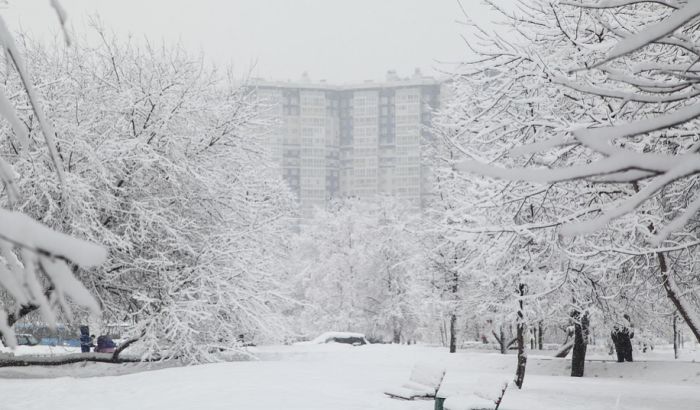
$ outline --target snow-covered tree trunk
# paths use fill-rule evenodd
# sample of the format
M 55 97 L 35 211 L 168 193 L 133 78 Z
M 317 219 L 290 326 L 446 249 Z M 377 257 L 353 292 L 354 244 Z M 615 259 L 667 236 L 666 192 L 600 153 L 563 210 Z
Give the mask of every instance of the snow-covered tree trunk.
M 455 313 L 450 316 L 450 325 L 449 329 L 450 333 L 449 342 L 449 353 L 455 353 L 457 349 L 457 317 Z
M 517 337 L 512 339 L 506 339 L 505 328 L 505 324 L 501 323 L 499 326 L 498 333 L 495 332 L 495 330 L 492 330 L 492 334 L 496 340 L 498 344 L 500 353 L 505 355 L 510 347 L 517 342 Z
M 517 313 L 517 333 L 516 337 L 517 341 L 517 364 L 515 382 L 516 385 L 520 390 L 523 386 L 526 369 L 527 359 L 525 340 L 526 326 L 524 312 L 524 301 L 523 299 L 526 293 L 526 285 L 521 282 L 518 286 L 517 292 L 519 296 L 518 305 L 519 307 Z
M 662 285 L 669 299 L 675 307 L 678 313 L 684 320 L 687 326 L 688 326 L 698 342 L 700 342 L 700 318 L 684 297 L 676 282 L 672 272 L 669 273 L 666 258 L 663 252 L 657 252 L 656 255 L 658 259 Z
M 585 359 L 586 355 L 589 331 L 589 319 L 588 312 L 581 312 L 577 310 L 571 314 L 574 325 L 574 340 L 572 352 L 571 369 L 571 377 L 583 377 L 585 366 Z
M 457 306 L 453 306 L 453 313 L 450 316 L 450 337 L 449 352 L 454 354 L 457 350 L 457 314 L 454 310 L 456 310 Z M 455 268 L 452 272 L 450 291 L 452 293 L 451 298 L 454 302 L 453 303 L 457 305 L 456 301 L 457 301 L 459 297 L 458 293 L 459 289 L 459 273 Z
M 678 359 L 679 355 L 679 334 L 677 325 L 678 319 L 678 317 L 677 312 L 674 312 L 672 316 L 672 321 L 673 341 L 674 359 Z
M 401 342 L 401 332 L 400 328 L 396 327 L 393 328 L 392 335 L 393 333 L 392 342 L 395 344 L 400 344 Z

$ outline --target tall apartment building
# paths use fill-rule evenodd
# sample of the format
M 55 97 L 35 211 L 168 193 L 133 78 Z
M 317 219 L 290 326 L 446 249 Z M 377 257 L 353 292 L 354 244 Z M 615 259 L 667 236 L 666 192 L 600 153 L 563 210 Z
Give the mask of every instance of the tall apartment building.
M 368 198 L 381 194 L 394 195 L 421 206 L 425 190 L 424 169 L 421 163 L 421 140 L 429 137 L 426 127 L 430 122 L 431 112 L 439 105 L 441 85 L 439 81 L 416 73 L 409 79 L 401 79 L 393 72 L 389 72 L 384 83 L 366 82 L 358 85 L 336 86 L 323 83 L 312 83 L 307 77 L 298 82 L 257 82 L 255 86 L 258 98 L 271 106 L 267 114 L 274 119 L 277 125 L 269 134 L 270 149 L 285 179 L 299 198 L 303 216 L 310 216 L 315 206 L 324 206 L 333 198 L 348 197 Z

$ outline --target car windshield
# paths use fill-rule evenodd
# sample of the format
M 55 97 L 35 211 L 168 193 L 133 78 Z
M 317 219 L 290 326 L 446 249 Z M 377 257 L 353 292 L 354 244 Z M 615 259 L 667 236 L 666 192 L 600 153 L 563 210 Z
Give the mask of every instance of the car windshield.
M 17 337 L 17 341 L 18 345 L 36 345 L 39 343 L 37 339 L 32 335 L 18 335 Z

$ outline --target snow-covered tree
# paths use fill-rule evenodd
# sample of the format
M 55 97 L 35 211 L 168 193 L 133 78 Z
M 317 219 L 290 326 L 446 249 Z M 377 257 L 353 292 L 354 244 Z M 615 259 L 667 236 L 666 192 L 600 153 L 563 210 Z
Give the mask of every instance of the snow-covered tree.
M 658 249 L 649 244 L 650 231 L 672 208 L 658 209 L 668 196 L 660 195 L 657 202 L 647 204 L 637 212 L 615 219 L 611 224 L 576 238 L 563 237 L 571 223 L 601 214 L 626 195 L 642 189 L 643 180 L 621 183 L 607 177 L 580 182 L 578 176 L 557 178 L 551 175 L 573 175 L 597 161 L 609 161 L 584 143 L 571 138 L 582 125 L 598 125 L 629 118 L 657 115 L 675 107 L 670 103 L 641 101 L 587 92 L 584 86 L 574 87 L 575 81 L 615 81 L 588 71 L 571 71 L 605 55 L 610 20 L 602 24 L 600 11 L 583 11 L 574 6 L 535 0 L 515 12 L 500 9 L 497 2 L 487 2 L 502 13 L 510 34 L 493 34 L 476 26 L 468 40 L 476 58 L 462 65 L 452 79 L 452 102 L 443 107 L 435 121 L 436 146 L 431 154 L 439 164 L 435 172 L 437 191 L 441 196 L 432 207 L 440 210 L 444 237 L 453 242 L 466 242 L 475 250 L 469 273 L 485 273 L 472 284 L 482 294 L 471 296 L 479 301 L 501 294 L 500 306 L 509 306 L 511 316 L 516 312 L 513 301 L 524 302 L 525 312 L 518 308 L 517 321 L 527 318 L 556 317 L 558 323 L 569 317 L 579 326 L 584 317 L 611 324 L 630 309 L 645 317 L 657 314 L 659 283 L 666 287 L 668 299 L 677 308 L 685 306 L 670 292 L 665 257 L 680 265 L 674 273 L 687 290 L 696 279 L 689 267 L 696 263 L 691 248 L 695 242 L 693 231 L 674 244 Z M 556 316 L 541 310 L 526 312 L 529 302 L 545 299 L 555 302 Z M 638 22 L 650 17 L 647 4 L 624 16 L 636 16 Z M 529 295 L 514 295 L 521 283 L 526 285 Z M 632 139 L 627 146 L 637 147 L 641 140 Z M 498 181 L 473 174 L 502 178 Z M 686 188 L 694 191 L 692 182 Z
M 86 308 L 94 315 L 100 314 L 100 306 L 75 275 L 75 271 L 81 268 L 90 268 L 100 264 L 107 258 L 105 249 L 87 241 L 66 235 L 29 216 L 22 206 L 24 199 L 23 193 L 18 186 L 18 179 L 25 177 L 18 173 L 4 154 L 0 159 L 0 179 L 3 184 L 2 207 L 0 211 L 0 285 L 4 289 L 3 306 L 0 310 L 0 334 L 8 346 L 14 346 L 16 342 L 12 325 L 19 318 L 37 309 L 49 325 L 54 326 L 60 313 L 72 317 L 71 303 Z M 54 138 L 54 128 L 51 119 L 46 115 L 44 104 L 30 75 L 30 69 L 2 17 L 0 17 L 0 44 L 6 57 L 4 61 L 4 71 L 16 75 L 19 84 L 17 94 L 9 93 L 7 87 L 0 87 L 0 114 L 7 122 L 5 129 L 8 138 L 6 142 L 11 147 L 14 156 L 34 163 L 51 171 L 47 176 L 59 189 L 59 201 L 70 200 L 71 192 L 67 188 L 64 165 Z M 25 99 L 28 113 L 34 120 L 33 127 L 22 121 L 21 107 L 14 99 L 19 96 Z M 52 4 L 62 25 L 67 15 L 57 0 L 52 0 Z M 40 134 L 45 144 L 39 144 L 34 137 Z M 32 181 L 37 185 L 43 185 L 47 179 Z
M 696 265 L 694 248 L 700 243 L 697 237 L 698 190 L 697 147 L 694 67 L 697 59 L 696 28 L 699 10 L 695 3 L 618 1 L 583 2 L 563 1 L 557 3 L 538 1 L 528 6 L 523 13 L 502 13 L 516 29 L 519 39 L 511 42 L 500 37 L 491 37 L 488 65 L 498 73 L 496 61 L 509 68 L 531 66 L 529 70 L 505 77 L 511 79 L 539 78 L 543 89 L 552 93 L 538 103 L 524 100 L 522 93 L 505 93 L 492 100 L 496 107 L 501 100 L 524 107 L 526 102 L 538 122 L 530 125 L 540 133 L 532 140 L 512 139 L 513 145 L 503 153 L 515 158 L 527 155 L 527 163 L 500 163 L 507 166 L 484 166 L 481 158 L 470 158 L 460 165 L 461 169 L 503 178 L 564 186 L 571 185 L 593 191 L 600 199 L 579 204 L 571 203 L 565 223 L 559 231 L 562 235 L 591 234 L 588 238 L 574 240 L 600 244 L 602 236 L 612 237 L 611 250 L 638 254 L 640 258 L 653 254 L 657 261 L 644 267 L 646 274 L 664 287 L 667 296 L 700 341 L 697 294 L 689 290 L 698 279 L 686 266 Z M 505 132 L 494 130 L 488 134 L 506 136 Z M 669 259 L 680 267 L 671 270 Z M 626 243 L 616 250 L 621 238 Z
M 413 232 L 417 225 L 418 213 L 409 205 L 389 197 L 382 197 L 376 200 L 364 200 L 350 199 L 335 204 L 327 211 L 318 209 L 314 218 L 303 224 L 297 243 L 299 272 L 296 282 L 298 291 L 297 298 L 305 304 L 302 309 L 292 312 L 300 318 L 299 330 L 306 334 L 323 330 L 341 330 L 362 331 L 373 337 L 401 342 L 414 339 L 418 312 L 423 308 L 416 277 L 422 272 L 418 242 Z
M 35 184 L 47 178 L 48 166 L 39 166 L 31 159 L 13 156 L 13 165 L 24 174 L 16 183 L 25 199 L 21 206 L 26 212 L 76 235 L 102 241 L 111 251 L 107 263 L 94 274 L 81 276 L 104 308 L 105 320 L 131 323 L 129 334 L 137 340 L 145 358 L 178 357 L 190 362 L 212 360 L 218 350 L 236 348 L 239 334 L 257 338 L 282 337 L 277 305 L 287 302 L 280 275 L 293 200 L 283 182 L 273 171 L 264 142 L 255 130 L 260 127 L 259 108 L 248 88 L 177 48 L 120 40 L 98 27 L 101 42 L 93 46 L 79 40 L 73 48 L 46 47 L 25 37 L 24 43 L 29 61 L 43 69 L 41 75 L 47 110 L 54 120 L 59 152 L 66 164 L 67 196 L 61 197 L 56 183 Z M 7 87 L 19 87 L 16 76 L 6 76 Z M 13 147 L 8 144 L 3 149 L 12 157 Z M 32 127 L 33 116 L 24 120 Z

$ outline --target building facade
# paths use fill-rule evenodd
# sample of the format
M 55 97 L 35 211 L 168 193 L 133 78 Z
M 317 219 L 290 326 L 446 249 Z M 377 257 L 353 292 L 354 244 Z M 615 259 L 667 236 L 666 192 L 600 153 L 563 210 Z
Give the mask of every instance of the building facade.
M 358 85 L 335 86 L 324 83 L 311 83 L 307 78 L 298 83 L 261 81 L 254 84 L 258 98 L 270 108 L 265 112 L 276 124 L 269 136 L 270 151 L 284 178 L 298 197 L 303 217 L 310 217 L 315 206 L 323 207 L 332 199 L 347 197 L 371 198 L 382 194 L 395 196 L 411 202 L 417 207 L 421 206 L 426 192 L 425 169 L 421 161 L 421 144 L 424 139 L 430 138 L 428 126 L 431 120 L 431 114 L 440 103 L 441 83 L 435 79 L 421 76 L 418 72 L 410 79 L 401 79 L 390 71 L 384 83 L 367 82 Z

